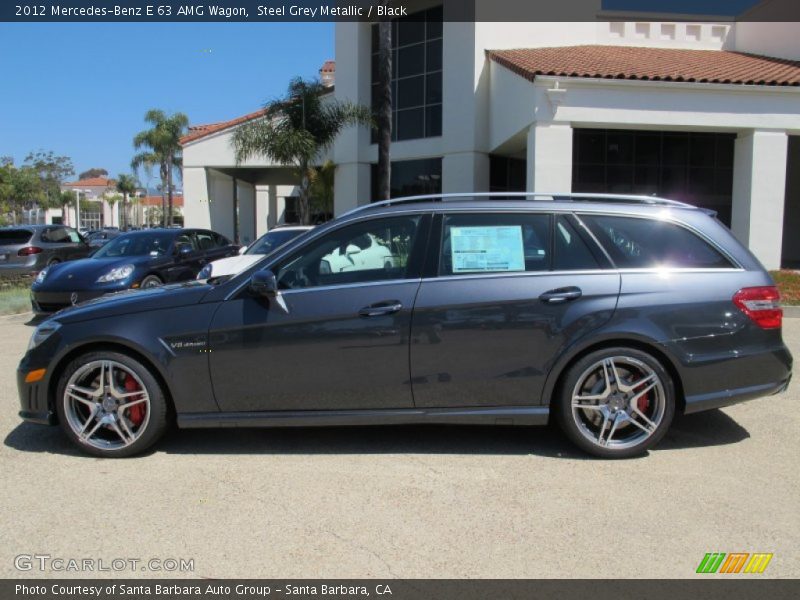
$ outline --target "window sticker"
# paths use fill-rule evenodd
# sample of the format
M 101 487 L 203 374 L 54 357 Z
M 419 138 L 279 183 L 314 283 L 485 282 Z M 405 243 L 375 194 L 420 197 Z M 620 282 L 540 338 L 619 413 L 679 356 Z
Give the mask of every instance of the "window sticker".
M 451 243 L 452 266 L 453 273 L 484 272 L 504 272 L 525 271 L 525 259 L 523 245 L 522 226 L 508 226 L 458 227 L 450 227 Z

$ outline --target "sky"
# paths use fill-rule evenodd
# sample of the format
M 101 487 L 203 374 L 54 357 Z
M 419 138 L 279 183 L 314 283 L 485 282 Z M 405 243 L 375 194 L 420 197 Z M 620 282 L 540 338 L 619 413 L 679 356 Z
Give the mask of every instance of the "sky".
M 12 156 L 19 165 L 30 151 L 41 149 L 72 157 L 77 174 L 95 166 L 107 169 L 111 176 L 130 172 L 133 135 L 147 127 L 142 118 L 150 107 L 187 114 L 192 124 L 223 121 L 258 109 L 267 101 L 283 94 L 292 76 L 316 77 L 323 61 L 334 58 L 334 26 L 330 23 L 302 24 L 298 23 L 122 24 L 12 24 L 0 22 L 0 156 Z M 140 184 L 155 186 L 159 178 L 140 173 Z

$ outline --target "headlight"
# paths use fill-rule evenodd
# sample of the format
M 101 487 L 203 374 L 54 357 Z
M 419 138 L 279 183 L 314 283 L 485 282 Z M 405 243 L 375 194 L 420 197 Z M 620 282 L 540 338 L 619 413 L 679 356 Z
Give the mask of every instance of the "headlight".
M 56 321 L 46 321 L 37 327 L 31 337 L 28 347 L 28 351 L 29 351 L 38 346 L 47 339 L 61 327 L 60 323 Z
M 127 264 L 113 269 L 104 275 L 98 278 L 97 282 L 100 283 L 111 282 L 123 280 L 129 277 L 134 272 L 134 265 Z
M 35 284 L 39 284 L 43 282 L 47 276 L 49 267 L 47 267 L 38 273 L 36 277 L 34 282 Z
M 203 280 L 207 279 L 211 277 L 213 268 L 211 264 L 208 264 L 202 268 L 197 277 L 198 280 Z

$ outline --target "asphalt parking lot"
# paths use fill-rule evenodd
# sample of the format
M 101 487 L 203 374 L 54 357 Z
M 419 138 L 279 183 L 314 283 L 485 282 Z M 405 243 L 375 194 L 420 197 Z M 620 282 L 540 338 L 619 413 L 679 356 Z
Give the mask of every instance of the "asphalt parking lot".
M 82 456 L 69 445 L 59 429 L 26 424 L 19 421 L 14 373 L 32 330 L 23 317 L 0 317 L 0 439 L 0 577 L 80 576 L 88 574 L 16 570 L 15 557 L 23 553 L 110 561 L 117 558 L 194 559 L 194 573 L 101 573 L 105 576 L 340 578 L 373 577 L 443 578 L 602 577 L 691 577 L 706 552 L 774 552 L 764 577 L 800 577 L 800 393 L 797 382 L 783 395 L 679 420 L 659 447 L 641 459 L 611 462 L 589 459 L 571 447 L 554 428 L 411 427 L 336 429 L 173 431 L 150 456 L 112 461 Z M 800 358 L 800 319 L 786 320 L 784 334 L 795 356 Z

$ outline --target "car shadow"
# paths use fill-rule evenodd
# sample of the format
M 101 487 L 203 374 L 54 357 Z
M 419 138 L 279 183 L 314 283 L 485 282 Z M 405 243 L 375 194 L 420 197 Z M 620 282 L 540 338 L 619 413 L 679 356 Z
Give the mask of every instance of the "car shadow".
M 538 427 L 412 425 L 405 426 L 315 427 L 252 429 L 203 429 L 173 430 L 149 453 L 184 454 L 188 455 L 301 454 L 447 454 L 502 455 L 526 455 L 583 460 L 594 460 L 574 447 L 554 425 Z M 724 412 L 716 410 L 696 415 L 678 417 L 667 435 L 654 451 L 735 444 L 749 437 L 749 433 Z M 58 428 L 21 423 L 3 440 L 6 446 L 22 452 L 42 452 L 75 456 L 86 456 L 70 444 Z
M 24 323 L 26 326 L 35 327 L 47 319 L 51 315 L 33 315 L 31 319 Z

